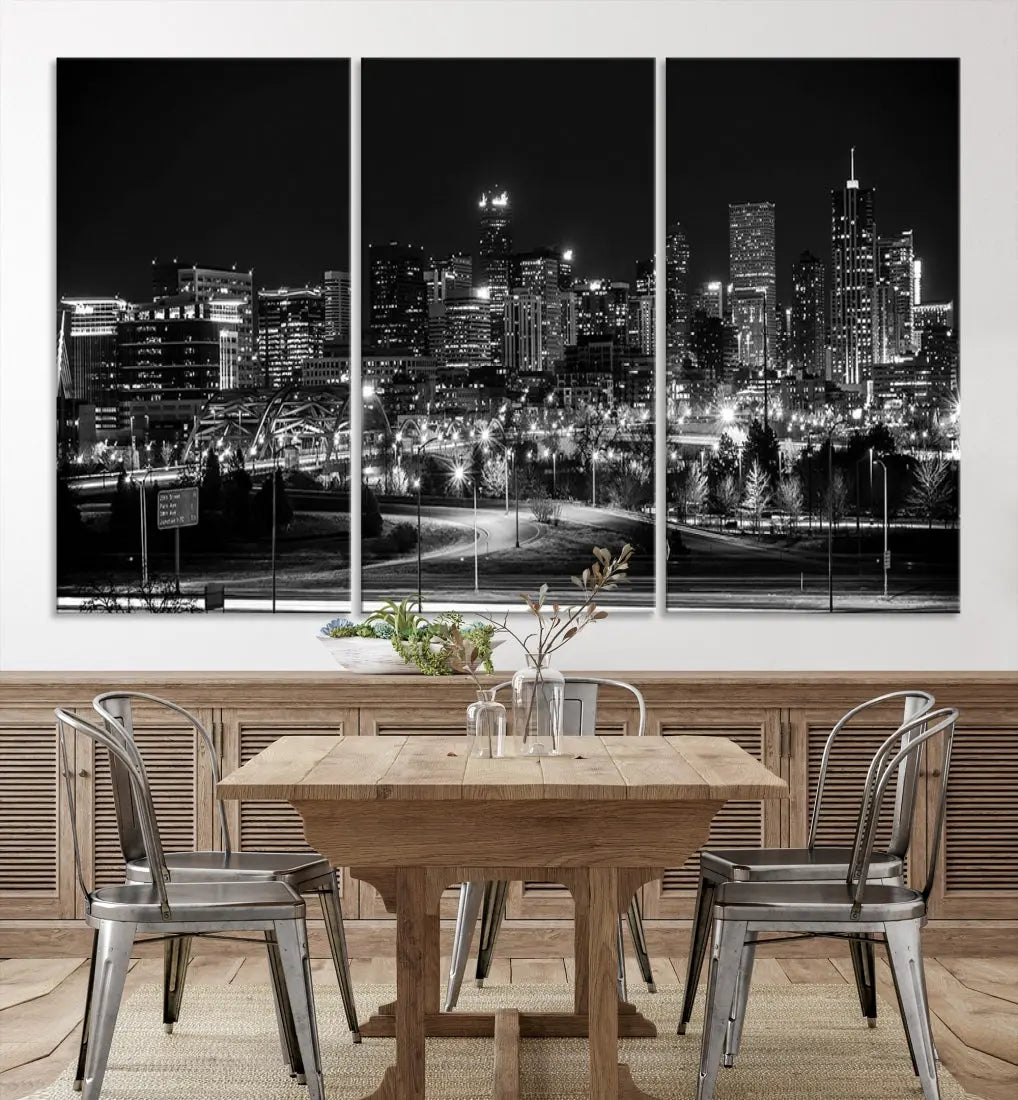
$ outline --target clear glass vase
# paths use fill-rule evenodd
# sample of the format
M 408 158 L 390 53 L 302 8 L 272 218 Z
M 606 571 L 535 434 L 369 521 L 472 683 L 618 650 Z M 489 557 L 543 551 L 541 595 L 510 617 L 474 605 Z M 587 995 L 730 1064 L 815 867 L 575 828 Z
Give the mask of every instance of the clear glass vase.
M 524 756 L 542 756 L 557 755 L 562 752 L 564 685 L 564 678 L 561 672 L 549 666 L 547 659 L 540 661 L 528 654 L 526 667 L 516 672 L 512 680 L 513 708 L 513 738 L 517 754 Z
M 505 706 L 495 700 L 495 689 L 477 689 L 477 700 L 467 707 L 467 733 L 470 744 L 469 751 L 471 756 L 482 758 L 505 755 L 505 747 L 507 740 L 507 714 Z

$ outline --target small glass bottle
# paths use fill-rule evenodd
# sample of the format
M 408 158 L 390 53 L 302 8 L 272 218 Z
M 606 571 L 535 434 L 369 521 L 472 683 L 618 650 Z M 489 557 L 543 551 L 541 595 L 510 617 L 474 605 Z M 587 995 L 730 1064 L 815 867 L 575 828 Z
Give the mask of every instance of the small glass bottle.
M 495 689 L 477 689 L 477 699 L 467 707 L 467 734 L 470 741 L 469 755 L 480 758 L 486 758 L 505 755 L 504 749 L 507 738 L 507 714 L 505 706 L 495 700 Z
M 527 667 L 516 672 L 512 681 L 513 707 L 513 737 L 517 753 L 522 756 L 540 756 L 557 755 L 562 752 L 564 690 L 564 675 L 548 665 L 547 659 L 540 660 L 527 653 Z

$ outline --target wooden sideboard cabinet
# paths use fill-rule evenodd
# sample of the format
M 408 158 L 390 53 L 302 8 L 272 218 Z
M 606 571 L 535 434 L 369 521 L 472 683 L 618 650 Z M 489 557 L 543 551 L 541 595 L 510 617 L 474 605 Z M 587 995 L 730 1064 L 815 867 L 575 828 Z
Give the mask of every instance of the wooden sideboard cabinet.
M 729 737 L 790 782 L 790 800 L 728 804 L 713 822 L 710 843 L 728 846 L 805 844 L 823 744 L 833 723 L 853 704 L 902 686 L 922 686 L 962 713 L 955 744 L 939 873 L 931 904 L 931 932 L 957 953 L 1002 951 L 1018 931 L 1018 675 L 1004 673 L 706 674 L 635 673 L 627 676 L 646 696 L 650 737 L 691 733 Z M 222 770 L 228 772 L 286 733 L 425 736 L 462 732 L 471 690 L 461 679 L 415 677 L 358 677 L 329 671 L 321 674 L 0 674 L 0 955 L 80 951 L 85 941 L 52 708 L 62 704 L 89 714 L 92 695 L 121 685 L 165 696 L 194 711 L 212 733 Z M 210 763 L 184 722 L 170 712 L 144 704 L 136 711 L 136 729 L 152 782 L 165 845 L 169 848 L 214 847 L 220 844 Z M 79 736 L 70 763 L 86 879 L 96 883 L 117 882 L 123 874 L 106 755 Z M 820 839 L 836 841 L 852 835 L 858 810 L 858 790 L 874 746 L 900 722 L 900 707 L 885 706 L 873 711 L 856 736 L 844 742 L 829 776 Z M 509 892 L 505 938 L 518 954 L 564 953 L 572 907 L 566 891 L 550 883 L 518 883 Z M 650 948 L 682 955 L 696 888 L 696 859 L 643 889 Z M 229 827 L 236 848 L 288 850 L 304 846 L 300 821 L 288 806 L 270 802 L 227 803 Z M 352 881 L 344 870 L 341 897 L 354 952 L 362 938 L 368 954 L 391 942 L 392 922 L 372 887 Z M 943 760 L 933 751 L 921 775 L 917 823 L 908 860 L 910 882 L 921 886 L 928 857 L 929 830 Z M 605 689 L 599 702 L 598 733 L 621 736 L 635 735 L 637 714 L 630 695 Z M 449 890 L 442 910 L 447 918 L 455 916 L 456 892 Z

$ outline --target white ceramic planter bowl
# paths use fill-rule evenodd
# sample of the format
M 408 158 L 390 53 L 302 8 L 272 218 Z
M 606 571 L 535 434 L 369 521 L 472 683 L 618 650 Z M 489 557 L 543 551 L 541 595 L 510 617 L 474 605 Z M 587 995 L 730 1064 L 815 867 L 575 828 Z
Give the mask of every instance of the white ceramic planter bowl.
M 344 638 L 335 638 L 319 635 L 319 639 L 330 653 L 336 663 L 343 669 L 350 672 L 365 675 L 415 674 L 419 671 L 415 666 L 407 664 L 396 652 L 388 639 L 363 638 L 352 637 Z
M 318 638 L 327 649 L 339 667 L 349 672 L 364 675 L 420 674 L 416 666 L 408 664 L 395 652 L 389 639 L 361 638 L 354 637 L 334 638 L 319 634 Z M 504 640 L 496 637 L 492 644 L 493 651 Z

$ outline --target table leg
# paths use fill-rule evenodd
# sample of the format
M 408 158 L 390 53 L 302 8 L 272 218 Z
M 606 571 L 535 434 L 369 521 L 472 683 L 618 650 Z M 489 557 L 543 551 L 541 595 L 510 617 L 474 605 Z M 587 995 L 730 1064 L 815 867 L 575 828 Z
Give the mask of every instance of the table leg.
M 618 871 L 610 867 L 593 867 L 588 870 L 587 945 L 588 969 L 587 975 L 589 1031 L 589 1095 L 592 1100 L 618 1100 L 619 1090 L 618 1055 L 618 989 L 617 985 L 618 887 Z

